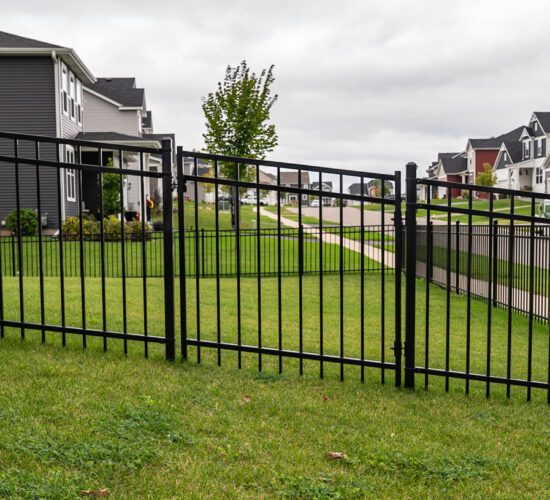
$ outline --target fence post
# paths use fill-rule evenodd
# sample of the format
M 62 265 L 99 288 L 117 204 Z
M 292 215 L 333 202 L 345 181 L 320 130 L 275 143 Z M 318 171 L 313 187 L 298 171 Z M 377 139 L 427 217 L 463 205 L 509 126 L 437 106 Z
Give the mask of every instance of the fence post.
M 170 138 L 165 138 L 161 140 L 162 146 L 162 152 L 163 194 L 162 192 L 163 206 L 164 276 L 164 298 L 165 302 L 164 306 L 165 320 L 165 356 L 166 360 L 173 361 L 175 358 L 175 312 L 174 289 L 174 269 L 173 236 L 173 223 L 172 174 L 172 143 Z
M 456 283 L 455 284 L 456 294 L 459 294 L 460 290 L 460 222 L 458 219 L 456 222 L 456 231 L 455 258 L 456 265 L 455 266 L 455 279 Z
M 405 324 L 405 388 L 413 389 L 415 384 L 415 319 L 416 297 L 416 229 L 417 181 L 416 177 L 417 167 L 416 163 L 412 162 L 407 164 L 406 169 L 406 290 L 405 305 L 406 309 Z
M 401 171 L 395 171 L 395 208 L 394 217 L 395 239 L 395 253 L 394 257 L 395 277 L 395 334 L 394 349 L 396 370 L 395 377 L 395 383 L 396 387 L 401 387 L 402 381 L 402 298 L 403 248 L 403 229 L 401 199 Z M 363 234 L 364 234 L 364 227 L 360 227 Z

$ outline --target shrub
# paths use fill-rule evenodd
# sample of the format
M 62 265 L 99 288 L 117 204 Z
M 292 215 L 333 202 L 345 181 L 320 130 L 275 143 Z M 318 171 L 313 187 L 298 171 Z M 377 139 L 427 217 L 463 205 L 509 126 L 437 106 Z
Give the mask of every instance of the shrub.
M 24 236 L 33 236 L 37 234 L 38 226 L 38 218 L 36 210 L 25 208 L 19 211 L 21 230 L 21 234 Z M 17 210 L 13 210 L 8 216 L 6 222 L 8 228 L 14 233 L 18 233 L 18 223 Z
M 147 223 L 143 226 L 141 221 L 134 220 L 126 224 L 125 229 L 127 237 L 128 238 L 135 241 L 140 241 L 145 238 L 146 239 L 150 239 L 152 230 L 151 226 Z
M 121 222 L 116 216 L 112 215 L 104 219 L 104 229 L 105 239 L 112 241 L 120 240 L 122 231 L 121 228 Z
M 67 240 L 78 240 L 80 237 L 80 221 L 79 217 L 69 217 L 64 222 L 62 226 L 63 238 Z M 99 224 L 92 216 L 84 216 L 82 222 L 82 230 L 84 239 L 87 240 L 94 239 L 99 233 Z

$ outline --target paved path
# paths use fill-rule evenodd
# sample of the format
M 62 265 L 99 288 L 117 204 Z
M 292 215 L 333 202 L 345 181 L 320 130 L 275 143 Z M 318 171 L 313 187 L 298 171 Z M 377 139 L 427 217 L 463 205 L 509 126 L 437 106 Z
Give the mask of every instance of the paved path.
M 363 249 L 364 255 L 369 258 L 377 262 L 383 262 L 389 268 L 394 268 L 395 258 L 394 253 L 383 250 L 365 242 Z M 325 243 L 338 245 L 342 244 L 343 247 L 349 250 L 361 253 L 361 241 L 344 238 L 340 242 L 340 236 L 336 234 L 323 232 L 321 240 Z M 305 233 L 309 234 L 316 238 L 320 238 L 318 227 L 307 224 L 302 224 Z M 281 223 L 288 227 L 299 228 L 298 222 L 296 221 L 281 217 Z M 277 215 L 260 207 L 260 215 L 266 216 L 277 221 Z M 325 218 L 323 209 L 323 220 Z

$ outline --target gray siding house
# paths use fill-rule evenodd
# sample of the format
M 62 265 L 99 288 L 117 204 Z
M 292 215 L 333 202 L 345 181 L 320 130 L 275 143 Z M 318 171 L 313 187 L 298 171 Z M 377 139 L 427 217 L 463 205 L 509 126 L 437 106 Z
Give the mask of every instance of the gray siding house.
M 0 31 L 0 131 L 68 138 L 75 138 L 83 129 L 83 105 L 82 87 L 94 83 L 95 78 L 73 49 L 34 40 Z M 62 194 L 61 214 L 58 209 L 58 185 L 56 168 L 40 168 L 42 212 L 48 216 L 48 226 L 57 227 L 63 218 L 78 213 L 78 200 L 77 177 L 74 171 L 68 169 L 62 172 L 60 189 Z M 4 223 L 8 213 L 16 207 L 15 184 L 15 169 L 13 164 L 0 163 L 0 224 Z M 22 165 L 19 170 L 20 186 L 20 200 L 22 208 L 37 208 L 36 167 Z M 54 145 L 43 145 L 41 151 L 42 158 L 55 160 L 58 153 Z M 12 140 L 0 139 L 0 154 L 13 155 L 14 145 Z M 35 155 L 33 146 L 23 141 L 19 145 L 19 156 Z M 59 151 L 60 158 L 66 161 L 74 161 L 74 148 L 67 147 Z
M 154 134 L 152 112 L 146 109 L 145 89 L 137 88 L 135 78 L 96 78 L 72 49 L 6 33 L 0 31 L 0 131 L 137 146 L 160 148 L 162 138 L 169 137 L 175 145 L 174 134 Z M 43 217 L 47 214 L 47 228 L 55 231 L 66 217 L 77 215 L 81 205 L 85 213 L 99 215 L 99 176 L 82 171 L 82 200 L 78 199 L 80 174 L 72 169 L 62 169 L 58 183 L 58 168 L 40 167 L 40 198 Z M 142 193 L 140 178 L 129 176 L 125 179 L 123 204 L 125 212 L 140 213 L 142 200 L 148 195 L 159 204 L 162 194 L 162 184 L 156 179 L 147 179 Z M 15 181 L 15 168 L 13 164 L 0 163 L 0 228 L 4 226 L 8 214 L 16 208 Z M 20 208 L 38 208 L 36 166 L 19 165 Z M 44 143 L 41 147 L 41 158 L 52 160 L 59 159 L 70 163 L 75 161 L 75 148 L 68 146 L 58 147 Z M 99 160 L 97 150 L 83 147 L 81 151 L 82 163 L 107 165 L 110 158 L 115 166 L 120 163 L 116 152 L 103 149 L 103 157 Z M 144 170 L 161 170 L 161 157 L 144 153 Z M 124 167 L 139 168 L 140 155 L 124 152 Z M 19 140 L 19 156 L 31 156 L 35 154 L 33 143 Z M 0 138 L 0 154 L 14 155 L 14 141 Z M 62 199 L 60 211 L 58 191 Z

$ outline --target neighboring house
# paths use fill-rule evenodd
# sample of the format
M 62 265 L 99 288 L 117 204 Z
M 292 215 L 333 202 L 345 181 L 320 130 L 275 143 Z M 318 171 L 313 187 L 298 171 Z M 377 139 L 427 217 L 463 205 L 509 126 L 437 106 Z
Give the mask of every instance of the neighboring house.
M 214 183 L 198 183 L 195 190 L 195 181 L 187 181 L 186 184 L 185 199 L 189 201 L 194 201 L 197 199 L 199 203 L 215 203 L 215 187 Z M 184 169 L 184 175 L 196 175 L 210 177 L 214 179 L 213 165 L 208 160 L 197 159 L 196 166 L 196 170 L 194 160 L 188 157 L 184 159 L 183 167 Z M 218 186 L 218 193 L 219 199 L 228 194 L 223 192 L 222 186 Z
M 462 183 L 468 176 L 467 160 L 464 154 L 459 152 L 453 153 L 439 153 L 437 164 L 435 165 L 434 172 L 435 177 L 438 181 L 449 182 Z M 435 197 L 442 198 L 447 197 L 447 188 L 443 187 L 438 187 L 436 191 L 431 194 Z M 451 197 L 459 197 L 461 194 L 461 189 L 451 189 Z
M 280 176 L 279 180 L 280 186 L 305 189 L 310 189 L 310 183 L 309 172 L 287 171 L 280 171 Z M 297 193 L 283 192 L 280 194 L 284 204 L 298 204 L 298 199 L 299 195 Z M 302 194 L 301 205 L 308 205 L 309 196 L 306 194 Z
M 152 115 L 146 108 L 144 90 L 136 88 L 134 78 L 96 78 L 72 49 L 7 33 L 0 33 L 0 131 L 56 137 L 146 146 L 159 148 L 161 138 L 172 134 L 153 134 Z M 73 169 L 63 169 L 59 186 L 57 178 L 57 169 L 44 167 L 40 173 L 42 214 L 47 220 L 47 227 L 53 231 L 68 217 L 77 215 L 81 205 L 85 213 L 98 214 L 99 183 L 97 175 L 82 172 L 82 200 L 79 199 L 79 172 Z M 83 163 L 96 163 L 98 154 L 96 149 L 82 147 L 79 151 L 75 147 L 41 144 L 41 158 L 48 160 L 60 159 L 66 162 L 76 162 L 79 152 Z M 0 165 L 0 222 L 4 224 L 8 213 L 16 207 L 14 183 L 15 175 L 14 165 Z M 36 168 L 20 164 L 21 208 L 37 208 Z M 142 198 L 141 183 L 138 178 L 126 178 L 123 188 L 124 210 L 139 212 Z M 146 179 L 145 194 L 156 195 L 160 201 L 161 183 L 156 179 Z M 144 155 L 144 169 L 160 169 L 161 157 Z M 124 166 L 139 167 L 139 155 L 123 152 Z M 105 166 L 111 157 L 115 166 L 119 166 L 118 151 L 104 150 L 102 161 Z M 13 141 L 0 140 L 0 154 L 13 155 Z M 31 144 L 20 141 L 19 155 L 35 155 Z M 58 208 L 58 189 L 62 198 L 61 209 Z
M 419 199 L 425 200 L 432 199 L 437 192 L 437 188 L 435 187 L 423 185 L 424 186 L 420 186 L 421 191 L 419 194 Z M 434 161 L 426 170 L 427 175 L 426 178 L 430 180 L 437 180 L 437 171 L 438 161 Z
M 523 127 L 519 140 L 502 144 L 497 159 L 496 170 L 499 187 L 543 193 L 550 191 L 550 157 L 547 145 L 550 134 L 550 113 L 535 112 L 532 115 L 528 126 Z
M 355 183 L 351 184 L 348 188 L 348 193 L 352 195 L 358 196 L 363 195 L 371 197 L 381 197 L 381 181 L 375 180 L 371 180 L 365 183 Z M 394 194 L 394 187 L 392 181 L 384 181 L 385 197 L 387 197 Z M 361 202 L 357 200 L 348 200 L 348 204 L 353 206 L 357 206 L 361 204 Z
M 333 191 L 333 185 L 332 181 L 323 181 L 320 190 L 319 182 L 313 182 L 311 185 L 311 189 L 315 191 L 323 190 L 323 192 L 332 193 Z M 323 206 L 336 206 L 336 199 L 332 197 L 323 197 L 323 203 L 322 201 Z
M 72 49 L 7 33 L 0 31 L 0 131 L 74 139 L 83 129 L 84 113 L 83 104 L 83 85 L 93 85 L 95 77 Z M 62 173 L 60 190 L 62 194 L 61 212 L 58 208 L 58 186 L 56 169 L 43 168 L 40 175 L 42 213 L 47 216 L 47 226 L 55 228 L 66 217 L 78 214 L 79 207 L 76 170 L 67 169 Z M 0 220 L 3 224 L 9 212 L 16 207 L 14 165 L 0 164 Z M 37 208 L 35 167 L 20 165 L 20 202 L 22 208 Z M 71 162 L 75 160 L 74 148 L 67 147 L 58 152 L 56 146 L 43 144 L 41 150 L 41 158 L 55 161 L 58 153 L 65 161 Z M 0 140 L 0 154 L 13 155 L 13 141 Z M 19 155 L 34 155 L 33 145 L 21 142 Z

